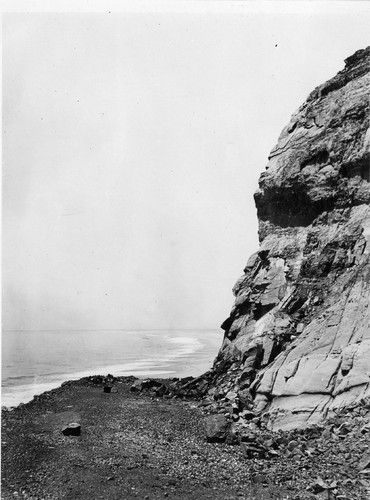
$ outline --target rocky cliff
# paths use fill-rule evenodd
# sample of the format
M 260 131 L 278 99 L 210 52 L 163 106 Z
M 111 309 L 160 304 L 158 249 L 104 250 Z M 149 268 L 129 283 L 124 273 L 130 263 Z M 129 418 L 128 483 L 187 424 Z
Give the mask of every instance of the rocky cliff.
M 261 176 L 255 198 L 259 223 L 260 248 L 247 262 L 243 275 L 234 286 L 235 302 L 229 318 L 221 325 L 225 331 L 223 344 L 208 380 L 209 394 L 241 405 L 255 414 L 263 414 L 270 427 L 287 429 L 316 423 L 338 408 L 349 405 L 370 394 L 370 113 L 370 47 L 355 53 L 345 61 L 345 68 L 333 78 L 313 91 L 305 102 L 294 114 L 271 152 L 266 170 Z

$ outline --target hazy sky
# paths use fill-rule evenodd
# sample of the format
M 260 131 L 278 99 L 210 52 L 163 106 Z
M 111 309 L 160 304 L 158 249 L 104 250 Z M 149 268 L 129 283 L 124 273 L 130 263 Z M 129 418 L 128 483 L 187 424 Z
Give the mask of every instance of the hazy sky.
M 249 255 L 258 248 L 256 215 L 253 198 L 259 176 L 283 126 L 312 89 L 343 68 L 343 60 L 357 50 L 369 45 L 370 3 L 354 2 L 277 2 L 273 5 L 243 2 L 149 3 L 135 4 L 92 2 L 90 12 L 61 13 L 80 4 L 64 2 L 58 12 L 9 13 L 3 16 L 3 329 L 56 329 L 217 328 L 229 313 L 233 300 L 231 288 L 240 275 Z

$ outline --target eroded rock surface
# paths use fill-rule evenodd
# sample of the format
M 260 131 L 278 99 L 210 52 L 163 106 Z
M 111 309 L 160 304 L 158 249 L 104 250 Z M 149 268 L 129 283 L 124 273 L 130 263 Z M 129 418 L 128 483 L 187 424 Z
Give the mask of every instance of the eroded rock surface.
M 245 400 L 244 408 L 267 415 L 269 427 L 287 429 L 316 423 L 336 409 L 355 403 L 370 394 L 370 103 L 370 47 L 357 52 L 346 60 L 345 69 L 331 80 L 313 91 L 282 132 L 277 144 L 271 152 L 266 170 L 260 177 L 259 189 L 255 195 L 259 224 L 260 249 L 248 260 L 243 275 L 234 286 L 235 302 L 229 318 L 222 324 L 225 331 L 224 342 L 209 378 L 212 395 L 216 391 L 221 397 L 231 392 L 236 394 L 236 401 Z

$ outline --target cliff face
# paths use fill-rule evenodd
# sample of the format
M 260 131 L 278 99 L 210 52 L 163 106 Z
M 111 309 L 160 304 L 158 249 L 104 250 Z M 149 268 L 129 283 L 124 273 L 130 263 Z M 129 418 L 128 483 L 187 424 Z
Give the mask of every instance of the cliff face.
M 370 92 L 370 47 L 357 52 L 346 60 L 345 69 L 328 82 L 315 89 L 292 117 L 271 153 L 266 171 L 261 175 L 255 199 L 259 222 L 260 249 L 248 260 L 243 274 L 233 289 L 236 299 L 230 316 L 222 326 L 225 331 L 223 344 L 212 371 L 212 383 L 220 395 L 230 393 L 254 412 L 265 414 L 269 427 L 286 429 L 316 423 L 337 407 L 347 406 L 370 394 Z

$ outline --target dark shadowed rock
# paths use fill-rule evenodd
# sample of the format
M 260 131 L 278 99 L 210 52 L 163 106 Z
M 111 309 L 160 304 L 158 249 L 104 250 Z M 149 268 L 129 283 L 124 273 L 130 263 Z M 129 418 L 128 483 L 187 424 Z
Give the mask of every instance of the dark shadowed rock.
M 142 390 L 155 388 L 158 387 L 159 387 L 163 384 L 159 381 L 154 379 L 146 379 L 141 382 L 141 388 Z
M 253 444 L 251 443 L 242 442 L 240 445 L 241 450 L 245 458 L 250 459 L 255 458 L 262 459 L 266 458 L 266 449 L 262 446 L 256 443 Z
M 158 387 L 155 387 L 154 390 L 156 396 L 158 397 L 162 397 L 167 394 L 169 393 L 168 387 L 165 385 L 163 384 Z
M 130 392 L 140 392 L 144 390 L 156 389 L 157 388 L 161 387 L 163 384 L 159 381 L 155 379 L 147 379 L 143 380 L 137 379 L 139 380 L 135 380 L 130 389 Z
M 79 436 L 81 433 L 81 425 L 78 423 L 70 423 L 63 427 L 62 431 L 63 435 L 68 436 Z
M 140 392 L 142 389 L 142 380 L 138 380 L 140 379 L 137 380 L 136 379 L 130 388 L 130 392 Z

